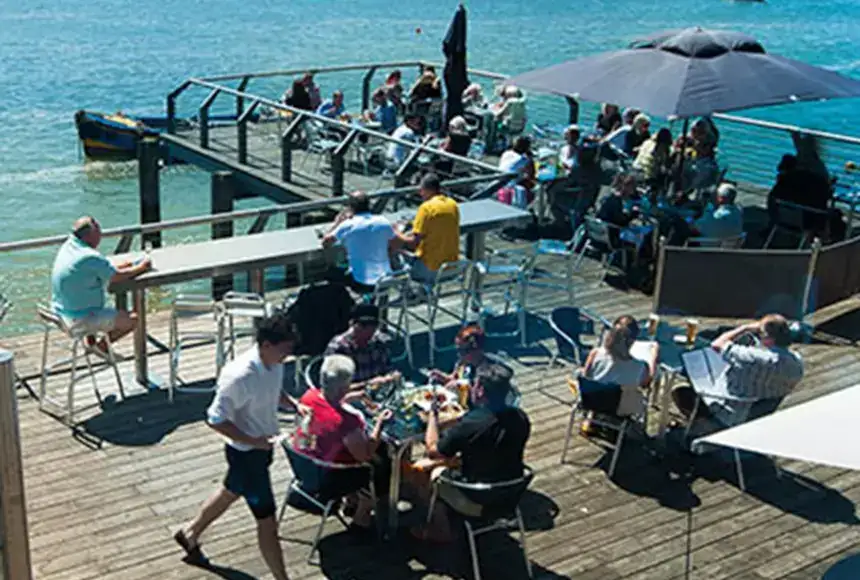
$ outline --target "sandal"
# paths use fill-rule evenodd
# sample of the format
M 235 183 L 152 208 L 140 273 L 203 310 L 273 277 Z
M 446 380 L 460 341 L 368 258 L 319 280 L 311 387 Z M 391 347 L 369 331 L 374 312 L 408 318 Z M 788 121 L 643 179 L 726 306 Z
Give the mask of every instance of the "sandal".
M 185 534 L 183 530 L 179 529 L 174 535 L 173 538 L 182 548 L 186 554 L 184 561 L 190 564 L 204 564 L 208 562 L 207 558 L 203 554 L 200 547 L 197 543 L 192 544 Z

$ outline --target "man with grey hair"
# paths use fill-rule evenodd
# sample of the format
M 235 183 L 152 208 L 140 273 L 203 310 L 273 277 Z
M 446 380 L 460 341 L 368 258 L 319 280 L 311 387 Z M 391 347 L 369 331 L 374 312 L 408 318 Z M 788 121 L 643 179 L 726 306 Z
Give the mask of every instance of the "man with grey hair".
M 693 224 L 693 229 L 702 237 L 723 240 L 739 237 L 743 232 L 743 209 L 735 204 L 737 190 L 732 184 L 724 183 L 717 188 L 716 199 L 716 207 L 707 207 L 703 216 Z
M 102 235 L 100 224 L 93 216 L 84 216 L 75 221 L 71 233 L 59 250 L 54 261 L 51 278 L 52 288 L 52 307 L 74 334 L 88 334 L 87 346 L 95 346 L 95 332 L 105 332 L 111 343 L 134 330 L 137 320 L 136 315 L 105 306 L 105 292 L 108 286 L 136 277 L 151 268 L 151 262 L 147 257 L 136 262 L 113 263 L 97 251 Z M 96 346 L 103 352 L 107 352 L 107 344 L 103 342 Z
M 385 409 L 378 417 L 369 436 L 366 431 L 364 417 L 350 405 L 349 401 L 361 395 L 361 392 L 349 393 L 356 365 L 347 355 L 333 354 L 325 357 L 319 372 L 319 388 L 312 387 L 300 398 L 299 407 L 302 417 L 293 437 L 293 447 L 304 454 L 323 461 L 341 464 L 365 463 L 374 460 L 380 445 L 383 425 L 393 416 L 391 410 Z M 358 496 L 354 496 L 355 513 L 352 520 L 355 525 L 365 528 L 370 526 L 371 503 Z M 374 469 L 378 483 L 384 483 L 384 477 Z M 375 466 L 384 467 L 385 461 L 374 461 Z

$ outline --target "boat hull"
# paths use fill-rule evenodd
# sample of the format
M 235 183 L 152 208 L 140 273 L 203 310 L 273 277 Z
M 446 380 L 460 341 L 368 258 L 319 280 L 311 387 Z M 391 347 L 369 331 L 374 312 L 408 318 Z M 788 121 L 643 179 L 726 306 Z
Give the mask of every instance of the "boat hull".
M 111 115 L 81 110 L 75 114 L 75 121 L 79 137 L 83 145 L 85 155 L 88 159 L 118 161 L 137 159 L 137 146 L 140 139 L 145 136 L 156 135 L 158 131 L 147 126 L 140 120 L 119 114 Z

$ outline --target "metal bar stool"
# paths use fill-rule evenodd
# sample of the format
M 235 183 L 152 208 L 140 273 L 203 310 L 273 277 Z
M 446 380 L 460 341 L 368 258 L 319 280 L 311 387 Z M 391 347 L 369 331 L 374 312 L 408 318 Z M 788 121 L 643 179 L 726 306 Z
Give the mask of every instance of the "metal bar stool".
M 409 271 L 404 269 L 395 271 L 378 280 L 371 295 L 371 301 L 379 307 L 381 313 L 381 323 L 389 333 L 402 339 L 404 343 L 404 352 L 391 360 L 395 362 L 406 359 L 412 368 L 414 363 L 409 324 L 408 298 L 409 288 Z M 397 313 L 396 323 L 392 321 L 392 313 L 395 309 Z
M 181 294 L 174 298 L 172 302 L 169 326 L 169 350 L 170 354 L 168 392 L 169 401 L 173 403 L 175 390 L 181 390 L 185 392 L 198 393 L 204 393 L 213 391 L 215 387 L 188 387 L 179 385 L 178 369 L 183 345 L 190 342 L 200 342 L 215 341 L 215 356 L 216 376 L 218 375 L 225 361 L 224 348 L 224 315 L 222 307 L 208 296 Z M 180 333 L 179 321 L 197 318 L 211 314 L 214 328 L 210 330 L 202 330 Z
M 223 314 L 226 320 L 226 329 L 225 356 L 231 359 L 235 359 L 237 338 L 254 335 L 254 321 L 265 317 L 268 312 L 268 307 L 263 297 L 255 293 L 244 293 L 231 291 L 226 293 L 222 299 Z M 246 327 L 237 331 L 236 319 L 248 319 L 252 323 L 250 328 Z
M 74 405 L 75 383 L 89 375 L 99 407 L 103 402 L 95 375 L 91 355 L 95 355 L 102 359 L 113 369 L 121 398 L 125 397 L 123 383 L 119 372 L 115 355 L 107 332 L 73 331 L 53 309 L 46 305 L 37 305 L 37 314 L 44 328 L 42 351 L 39 405 L 41 411 L 46 411 L 46 407 L 53 407 L 60 410 L 60 416 L 68 426 L 75 426 L 75 416 L 76 410 Z M 55 368 L 69 364 L 70 376 L 68 384 L 65 404 L 47 395 L 47 377 Z M 51 343 L 50 334 L 55 330 L 60 332 L 65 340 L 53 343 L 68 348 L 71 356 L 48 363 L 48 350 Z M 96 342 L 103 340 L 108 347 L 103 354 L 87 344 L 86 339 L 88 335 L 94 335 Z M 87 375 L 79 376 L 77 367 L 82 358 L 87 366 Z

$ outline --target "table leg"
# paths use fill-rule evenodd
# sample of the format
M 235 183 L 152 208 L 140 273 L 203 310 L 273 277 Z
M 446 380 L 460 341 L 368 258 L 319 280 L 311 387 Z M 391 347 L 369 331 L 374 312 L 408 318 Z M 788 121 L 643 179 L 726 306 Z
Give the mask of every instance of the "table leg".
M 678 375 L 677 371 L 666 372 L 662 382 L 662 387 L 660 395 L 660 410 L 658 428 L 657 434 L 660 439 L 664 438 L 668 427 L 669 413 L 669 408 L 672 403 L 671 392 Z
M 486 252 L 486 232 L 475 232 L 467 236 L 467 256 L 470 260 L 477 261 L 484 260 Z
M 146 289 L 135 289 L 132 294 L 133 304 L 133 308 L 137 315 L 137 325 L 135 329 L 134 336 L 135 368 L 136 378 L 137 382 L 145 387 L 149 386 L 146 349 L 147 345 L 146 310 Z
M 411 442 L 405 442 L 390 451 L 392 461 L 391 470 L 389 491 L 388 520 L 388 528 L 390 537 L 395 534 L 398 527 L 399 516 L 398 507 L 400 496 L 401 468 L 402 460 L 405 454 L 411 447 Z
M 264 294 L 264 270 L 253 270 L 249 272 L 249 288 L 251 292 L 263 296 Z

